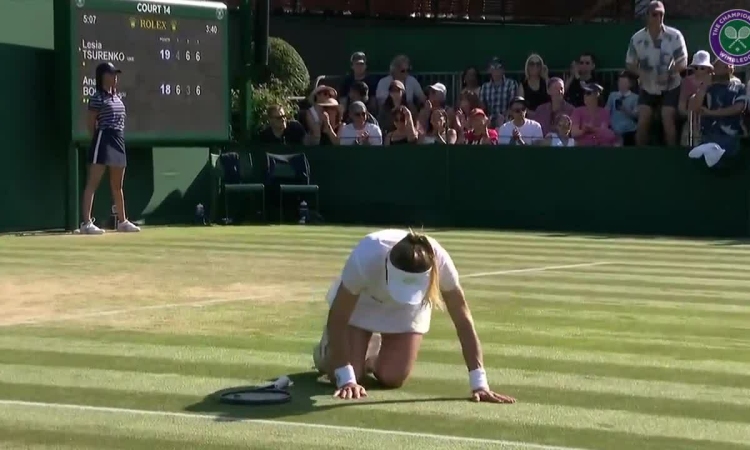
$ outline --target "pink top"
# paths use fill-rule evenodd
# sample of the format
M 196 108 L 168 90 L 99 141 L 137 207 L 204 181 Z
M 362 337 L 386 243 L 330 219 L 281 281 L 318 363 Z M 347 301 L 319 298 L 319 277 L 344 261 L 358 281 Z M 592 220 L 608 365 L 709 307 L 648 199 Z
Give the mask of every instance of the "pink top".
M 582 130 L 585 125 L 589 125 L 596 129 L 601 128 L 610 128 L 610 116 L 605 108 L 599 107 L 593 113 L 588 107 L 584 106 L 582 107 L 574 108 L 571 118 L 574 128 L 580 127 Z
M 553 112 L 551 102 L 547 102 L 537 107 L 533 114 L 529 114 L 529 118 L 530 118 L 536 121 L 541 125 L 544 136 L 545 135 L 553 130 L 553 128 L 557 123 L 559 116 L 563 114 L 571 116 L 575 108 L 570 104 L 566 102 L 563 103 L 558 111 Z

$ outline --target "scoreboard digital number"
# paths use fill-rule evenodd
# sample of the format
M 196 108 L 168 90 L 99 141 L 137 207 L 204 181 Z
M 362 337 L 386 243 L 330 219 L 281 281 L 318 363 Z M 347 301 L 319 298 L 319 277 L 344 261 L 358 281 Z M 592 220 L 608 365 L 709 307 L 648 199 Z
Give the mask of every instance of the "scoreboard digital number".
M 163 141 L 225 142 L 229 140 L 230 118 L 230 101 L 228 75 L 228 23 L 226 6 L 222 3 L 193 0 L 138 1 L 132 0 L 69 0 L 70 7 L 72 135 L 75 142 L 88 142 L 91 138 L 87 128 L 87 99 L 95 90 L 95 69 L 101 62 L 111 62 L 120 69 L 118 91 L 127 109 L 125 134 L 126 142 L 141 141 L 156 143 Z

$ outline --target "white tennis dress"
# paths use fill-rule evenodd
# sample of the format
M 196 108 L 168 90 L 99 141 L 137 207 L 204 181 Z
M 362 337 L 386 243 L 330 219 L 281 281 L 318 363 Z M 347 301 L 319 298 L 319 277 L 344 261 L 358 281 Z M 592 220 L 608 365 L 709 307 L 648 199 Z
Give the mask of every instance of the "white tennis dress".
M 429 305 L 410 305 L 398 303 L 390 296 L 386 280 L 386 260 L 392 247 L 408 234 L 406 230 L 384 229 L 367 235 L 354 247 L 345 264 L 340 277 L 332 284 L 326 297 L 330 307 L 341 283 L 351 292 L 359 294 L 359 299 L 349 322 L 350 325 L 370 331 L 382 333 L 399 333 L 412 332 L 424 334 L 429 331 L 432 311 Z M 459 287 L 459 276 L 454 264 L 447 251 L 434 239 L 428 237 L 436 254 L 440 291 L 452 291 Z

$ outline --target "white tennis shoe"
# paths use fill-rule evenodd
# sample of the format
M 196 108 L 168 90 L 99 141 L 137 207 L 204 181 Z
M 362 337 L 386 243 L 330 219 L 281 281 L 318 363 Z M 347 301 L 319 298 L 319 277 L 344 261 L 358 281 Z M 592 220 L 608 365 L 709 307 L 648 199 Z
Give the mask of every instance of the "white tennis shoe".
M 104 234 L 105 231 L 94 224 L 95 219 L 92 218 L 89 222 L 81 223 L 80 228 L 79 227 L 80 234 L 99 235 Z
M 139 232 L 141 231 L 140 227 L 137 226 L 128 220 L 121 222 L 118 224 L 117 231 L 120 232 Z

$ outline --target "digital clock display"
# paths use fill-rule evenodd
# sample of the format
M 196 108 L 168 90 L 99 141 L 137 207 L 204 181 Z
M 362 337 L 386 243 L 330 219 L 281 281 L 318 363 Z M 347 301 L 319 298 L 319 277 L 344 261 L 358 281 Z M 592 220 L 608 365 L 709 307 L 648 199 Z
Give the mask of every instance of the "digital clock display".
M 184 0 L 143 1 L 125 0 L 68 0 L 70 5 L 72 135 L 74 141 L 85 142 L 91 140 L 87 127 L 87 98 L 95 92 L 95 69 L 101 62 L 111 62 L 121 70 L 117 89 L 127 109 L 125 136 L 127 142 L 144 141 L 155 143 L 166 141 L 226 142 L 229 138 L 228 27 L 226 6 L 221 3 Z

